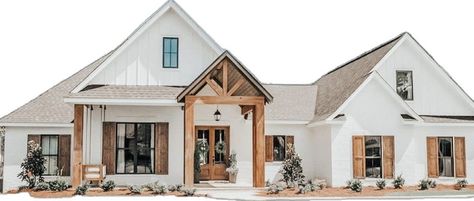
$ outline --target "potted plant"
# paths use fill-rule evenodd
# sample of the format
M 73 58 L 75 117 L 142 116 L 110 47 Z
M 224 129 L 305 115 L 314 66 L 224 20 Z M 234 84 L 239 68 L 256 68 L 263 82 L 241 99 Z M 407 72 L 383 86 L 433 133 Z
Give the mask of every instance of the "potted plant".
M 235 151 L 232 151 L 230 155 L 229 156 L 228 161 L 229 159 L 229 165 L 226 171 L 229 175 L 229 182 L 232 183 L 236 183 L 237 174 L 238 174 L 237 162 L 236 155 L 237 155 Z

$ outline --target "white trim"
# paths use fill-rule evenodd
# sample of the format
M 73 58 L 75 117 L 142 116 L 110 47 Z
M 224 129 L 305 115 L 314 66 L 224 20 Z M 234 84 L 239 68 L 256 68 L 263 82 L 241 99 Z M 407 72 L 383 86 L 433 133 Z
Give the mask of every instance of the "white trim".
M 185 105 L 183 103 L 179 103 L 174 99 L 115 99 L 93 98 L 64 98 L 64 102 L 74 104 L 81 104 L 102 105 L 125 105 L 146 106 L 181 106 Z
M 67 128 L 71 128 L 75 125 L 72 123 L 0 123 L 0 126 L 11 127 L 52 127 Z
M 474 123 L 436 123 L 418 122 L 404 122 L 404 124 L 409 125 L 421 126 L 425 126 L 430 127 L 428 126 L 441 127 L 474 127 Z
M 291 120 L 265 120 L 265 124 L 274 124 L 291 125 L 305 125 L 309 123 L 309 121 L 305 121 Z
M 387 52 L 384 56 L 373 68 L 370 72 L 377 71 L 380 67 L 398 48 L 406 39 L 408 34 L 406 33 L 404 33 L 401 39 Z
M 205 42 L 218 54 L 221 54 L 224 50 L 188 15 L 174 0 L 169 0 L 161 7 L 156 11 L 148 18 L 120 45 L 118 47 L 111 55 L 107 58 L 92 72 L 75 87 L 70 93 L 77 93 L 81 90 L 108 65 L 112 61 L 125 49 L 131 44 L 157 20 L 165 13 L 170 9 L 173 9 L 178 15 L 182 17 L 184 21 L 188 23 L 194 31 L 196 31 L 198 35 L 202 37 Z
M 324 121 L 319 121 L 308 124 L 307 127 L 317 127 L 325 125 L 341 125 L 345 123 L 345 121 L 329 120 L 322 120 Z

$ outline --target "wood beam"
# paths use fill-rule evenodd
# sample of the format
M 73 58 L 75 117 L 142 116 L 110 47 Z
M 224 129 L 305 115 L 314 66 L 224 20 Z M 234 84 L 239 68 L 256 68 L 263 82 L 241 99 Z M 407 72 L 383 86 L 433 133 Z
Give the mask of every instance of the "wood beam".
M 232 96 L 240 87 L 240 86 L 246 81 L 242 78 L 241 77 L 227 93 L 228 96 Z
M 194 106 L 195 100 L 185 97 L 184 116 L 184 173 L 184 185 L 188 187 L 192 187 L 194 183 L 194 151 L 195 147 L 194 138 Z
M 227 95 L 228 87 L 228 64 L 227 60 L 223 60 L 223 88 L 222 86 L 223 90 L 223 95 L 225 96 Z
M 244 105 L 255 105 L 265 101 L 264 97 L 260 96 L 186 96 L 186 100 L 189 100 L 199 104 L 225 104 Z
M 73 187 L 74 188 L 82 184 L 82 176 L 83 142 L 83 137 L 84 105 L 80 104 L 76 105 L 74 105 L 74 119 L 73 148 L 73 168 L 72 181 L 71 183 Z
M 223 93 L 223 89 L 219 86 L 215 80 L 211 79 L 210 78 L 209 74 L 206 78 L 206 81 L 209 86 L 217 93 L 217 95 L 221 96 L 225 95 Z
M 253 120 L 253 136 L 252 134 L 253 141 L 252 146 L 253 144 L 253 187 L 264 187 L 265 183 L 265 152 L 264 119 L 264 101 L 260 101 L 259 103 L 254 106 L 253 117 L 252 122 Z
M 241 109 L 241 115 L 245 115 L 249 113 L 253 110 L 254 107 L 250 105 L 240 105 Z

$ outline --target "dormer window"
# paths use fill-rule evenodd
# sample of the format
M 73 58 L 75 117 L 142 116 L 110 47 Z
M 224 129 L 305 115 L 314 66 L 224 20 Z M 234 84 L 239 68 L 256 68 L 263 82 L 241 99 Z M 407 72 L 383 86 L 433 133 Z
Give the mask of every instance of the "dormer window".
M 397 92 L 403 100 L 413 100 L 413 75 L 412 71 L 396 71 L 396 90 Z
M 163 40 L 163 68 L 178 68 L 178 38 L 168 37 L 164 37 Z

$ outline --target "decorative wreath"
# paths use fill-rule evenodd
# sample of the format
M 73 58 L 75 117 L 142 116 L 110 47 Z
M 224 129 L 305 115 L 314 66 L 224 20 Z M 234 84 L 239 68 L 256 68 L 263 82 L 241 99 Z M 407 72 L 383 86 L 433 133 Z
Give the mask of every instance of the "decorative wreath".
M 225 154 L 226 150 L 226 145 L 224 141 L 218 141 L 220 142 L 216 143 L 215 149 L 216 153 L 221 154 Z

